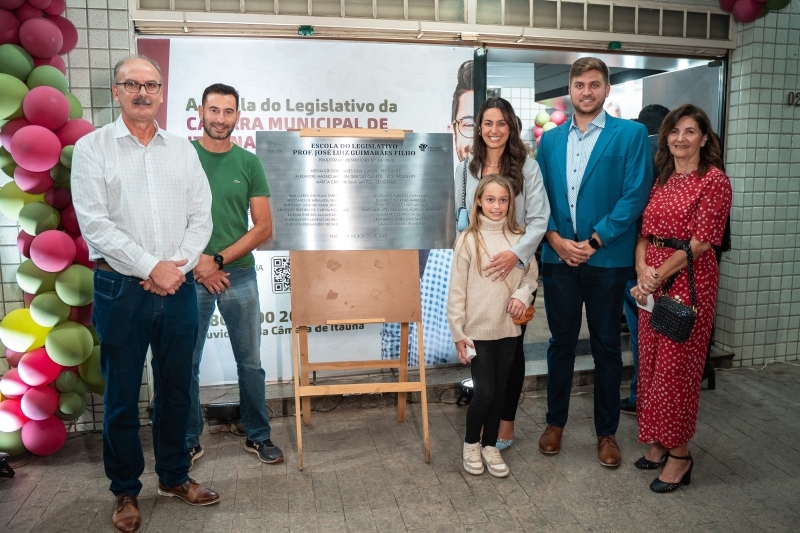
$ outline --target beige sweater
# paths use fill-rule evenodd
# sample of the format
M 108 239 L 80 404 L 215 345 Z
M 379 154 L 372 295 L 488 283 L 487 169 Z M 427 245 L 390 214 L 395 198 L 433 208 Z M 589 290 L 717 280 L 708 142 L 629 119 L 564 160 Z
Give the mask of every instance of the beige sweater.
M 528 272 L 516 266 L 504 281 L 496 281 L 477 271 L 475 263 L 476 255 L 476 244 L 473 237 L 462 233 L 456 241 L 452 265 L 448 301 L 448 320 L 453 340 L 457 342 L 467 337 L 473 340 L 494 340 L 521 335 L 521 327 L 514 324 L 512 317 L 506 310 L 511 297 L 518 299 L 528 306 L 532 300 L 532 293 L 537 287 L 538 269 L 536 261 L 531 261 Z M 519 241 L 521 236 L 502 232 L 505 218 L 500 221 L 493 221 L 481 215 L 482 232 L 485 248 L 481 260 L 482 267 L 487 266 L 495 254 L 508 250 Z M 509 288 L 514 289 L 512 294 Z

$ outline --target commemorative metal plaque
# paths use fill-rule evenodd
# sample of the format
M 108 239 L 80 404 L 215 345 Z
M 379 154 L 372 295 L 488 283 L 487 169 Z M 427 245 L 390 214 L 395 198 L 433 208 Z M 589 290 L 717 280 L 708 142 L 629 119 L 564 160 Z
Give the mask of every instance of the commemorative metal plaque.
M 274 230 L 274 237 L 259 250 L 349 250 L 372 249 L 439 249 L 452 247 L 455 236 L 452 135 L 443 133 L 407 134 L 403 140 L 315 137 L 300 137 L 298 132 L 281 132 L 263 131 L 256 134 L 256 153 L 263 163 L 270 185 Z

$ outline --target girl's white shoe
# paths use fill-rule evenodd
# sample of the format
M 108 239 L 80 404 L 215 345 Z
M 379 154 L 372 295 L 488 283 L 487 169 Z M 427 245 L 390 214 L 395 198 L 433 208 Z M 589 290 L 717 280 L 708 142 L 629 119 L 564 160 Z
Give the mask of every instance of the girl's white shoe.
M 503 478 L 509 476 L 509 469 L 502 458 L 499 450 L 493 446 L 488 446 L 481 448 L 481 452 L 482 460 L 491 475 L 499 478 Z
M 473 475 L 481 475 L 484 471 L 484 466 L 482 460 L 482 455 L 480 442 L 469 444 L 465 442 L 463 446 L 463 451 L 462 455 L 463 459 L 463 466 L 466 472 Z

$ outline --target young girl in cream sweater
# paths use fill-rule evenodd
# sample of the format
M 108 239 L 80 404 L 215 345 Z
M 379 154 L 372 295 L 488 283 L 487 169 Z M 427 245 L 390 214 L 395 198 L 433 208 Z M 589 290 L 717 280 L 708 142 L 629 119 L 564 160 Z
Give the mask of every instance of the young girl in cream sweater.
M 467 412 L 465 441 L 463 447 L 463 467 L 469 474 L 478 475 L 483 473 L 485 464 L 490 474 L 497 477 L 506 477 L 509 471 L 496 446 L 507 378 L 514 355 L 517 339 L 521 332 L 520 326 L 513 323 L 513 319 L 522 317 L 531 303 L 532 294 L 537 287 L 538 269 L 534 260 L 528 270 L 516 268 L 503 280 L 494 280 L 484 274 L 482 268 L 496 254 L 508 250 L 518 242 L 525 230 L 516 223 L 511 183 L 506 177 L 495 174 L 482 177 L 478 185 L 468 227 L 456 240 L 448 301 L 448 320 L 460 361 L 464 364 L 471 363 L 474 393 Z M 477 354 L 470 359 L 467 352 L 468 348 L 473 348 Z

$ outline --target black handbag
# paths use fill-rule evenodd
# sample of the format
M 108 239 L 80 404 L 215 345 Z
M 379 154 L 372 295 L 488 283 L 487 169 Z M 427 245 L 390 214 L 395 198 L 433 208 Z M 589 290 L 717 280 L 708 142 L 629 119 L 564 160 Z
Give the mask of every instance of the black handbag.
M 680 271 L 671 276 L 664 284 L 661 290 L 661 295 L 656 299 L 650 319 L 650 326 L 656 331 L 678 343 L 683 343 L 689 339 L 696 319 L 697 309 L 697 303 L 692 254 L 691 248 L 688 244 L 681 248 L 687 255 L 687 266 L 692 304 L 691 307 L 685 304 L 677 297 L 671 297 L 667 294 L 669 289 L 677 278 Z

